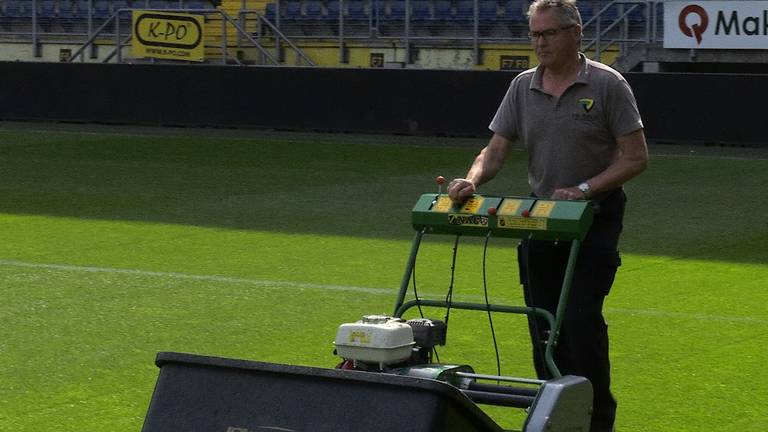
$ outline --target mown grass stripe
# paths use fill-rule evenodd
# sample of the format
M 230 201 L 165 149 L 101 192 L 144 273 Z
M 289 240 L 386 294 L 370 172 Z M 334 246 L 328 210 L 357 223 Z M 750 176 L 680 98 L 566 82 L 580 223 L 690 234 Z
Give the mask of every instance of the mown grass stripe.
M 0 266 L 56 270 L 74 272 L 120 274 L 137 276 L 158 277 L 224 283 L 253 285 L 265 288 L 284 288 L 367 293 L 365 294 L 394 296 L 397 289 L 376 288 L 350 285 L 322 284 L 294 281 L 257 279 L 211 275 L 200 275 L 175 272 L 164 272 L 130 269 L 62 264 L 36 263 L 13 260 L 0 260 Z M 605 311 L 609 314 L 654 316 L 654 317 L 709 321 L 717 321 L 768 325 L 768 320 L 752 317 L 740 317 L 706 314 L 697 314 L 649 309 L 640 309 L 607 307 Z M 441 298 L 443 294 L 429 293 L 420 293 L 420 297 Z M 477 300 L 481 296 L 469 296 L 465 295 L 459 297 Z

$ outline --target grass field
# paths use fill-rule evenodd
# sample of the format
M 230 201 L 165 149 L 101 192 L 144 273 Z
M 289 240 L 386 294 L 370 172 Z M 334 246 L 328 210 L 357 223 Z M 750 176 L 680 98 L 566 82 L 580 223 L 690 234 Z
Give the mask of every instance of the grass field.
M 25 125 L 0 128 L 0 292 L 0 431 L 139 431 L 159 372 L 153 362 L 157 351 L 172 351 L 325 367 L 336 364 L 331 345 L 337 326 L 369 313 L 391 313 L 411 242 L 410 210 L 420 193 L 435 191 L 434 176 L 462 176 L 483 140 L 284 133 L 204 133 L 200 131 L 78 131 L 76 127 L 31 131 Z M 734 149 L 707 156 L 707 149 L 672 151 L 669 147 L 654 149 L 649 170 L 627 186 L 630 199 L 622 244 L 623 264 L 605 308 L 611 331 L 614 387 L 619 403 L 618 431 L 740 432 L 768 430 L 768 379 L 761 369 L 768 358 L 768 216 L 768 157 Z M 495 361 L 485 315 L 454 311 L 442 358 L 473 365 L 478 372 L 495 373 Z M 492 301 L 521 304 L 513 241 L 492 240 L 488 253 L 488 284 Z M 532 376 L 525 325 L 521 317 L 497 317 L 503 374 Z M 444 295 L 449 283 L 450 239 L 428 238 L 417 266 L 420 291 L 432 296 Z M 458 252 L 456 298 L 478 300 L 481 292 L 481 242 L 465 238 Z M 525 154 L 514 152 L 503 174 L 483 189 L 484 193 L 525 194 Z M 488 411 L 504 426 L 519 427 L 521 413 L 493 408 Z

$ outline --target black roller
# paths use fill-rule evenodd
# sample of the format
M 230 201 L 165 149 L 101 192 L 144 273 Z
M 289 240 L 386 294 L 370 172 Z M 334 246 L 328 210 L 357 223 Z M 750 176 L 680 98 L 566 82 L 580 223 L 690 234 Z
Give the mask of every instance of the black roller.
M 480 391 L 467 389 L 461 391 L 474 402 L 478 404 L 482 404 L 513 407 L 520 408 L 528 408 L 532 405 L 535 397 L 532 396 Z
M 500 393 L 534 397 L 539 393 L 539 388 L 505 386 L 501 385 L 487 384 L 473 382 L 468 385 L 468 390 L 473 390 L 487 392 Z

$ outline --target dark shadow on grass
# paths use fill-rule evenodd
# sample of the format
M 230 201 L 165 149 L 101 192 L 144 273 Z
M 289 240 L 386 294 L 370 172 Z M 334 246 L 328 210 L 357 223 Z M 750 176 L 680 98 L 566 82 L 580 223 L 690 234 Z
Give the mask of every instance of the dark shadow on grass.
M 59 127 L 54 131 L 0 131 L 0 161 L 5 169 L 0 212 L 95 219 L 137 221 L 249 230 L 403 239 L 413 238 L 409 212 L 421 193 L 437 191 L 433 178 L 440 173 L 447 177 L 463 175 L 484 141 L 462 139 L 237 131 L 231 132 L 184 130 L 155 129 L 150 131 L 130 129 L 87 131 Z M 768 203 L 754 196 L 768 181 L 768 160 L 755 158 L 690 157 L 690 151 L 670 151 L 675 154 L 653 157 L 650 170 L 627 186 L 630 199 L 621 249 L 629 253 L 709 260 L 766 263 L 768 253 L 762 252 L 768 235 Z M 503 173 L 482 191 L 491 194 L 526 194 L 524 153 L 515 152 Z

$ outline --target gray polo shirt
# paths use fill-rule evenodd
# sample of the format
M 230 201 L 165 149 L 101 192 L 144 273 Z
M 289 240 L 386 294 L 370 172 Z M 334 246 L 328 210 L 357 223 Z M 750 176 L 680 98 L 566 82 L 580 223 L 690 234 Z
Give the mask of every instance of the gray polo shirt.
M 636 101 L 629 85 L 619 73 L 606 65 L 590 60 L 580 54 L 582 66 L 575 82 L 558 98 L 544 92 L 542 88 L 543 69 L 535 68 L 522 72 L 514 78 L 489 127 L 492 131 L 514 142 L 528 151 L 529 182 L 536 196 L 549 197 L 556 188 L 575 186 L 605 170 L 617 158 L 619 149 L 616 138 L 643 128 Z

